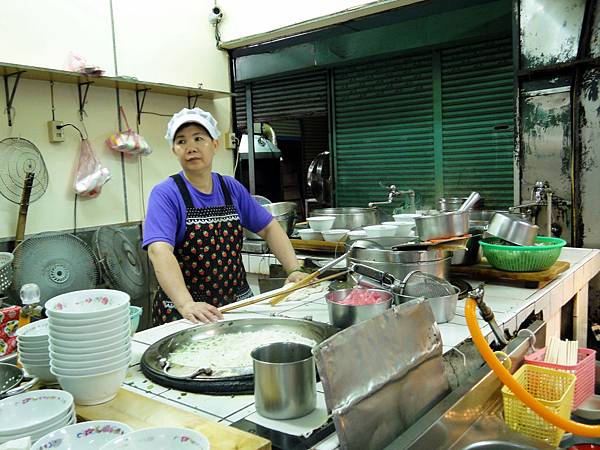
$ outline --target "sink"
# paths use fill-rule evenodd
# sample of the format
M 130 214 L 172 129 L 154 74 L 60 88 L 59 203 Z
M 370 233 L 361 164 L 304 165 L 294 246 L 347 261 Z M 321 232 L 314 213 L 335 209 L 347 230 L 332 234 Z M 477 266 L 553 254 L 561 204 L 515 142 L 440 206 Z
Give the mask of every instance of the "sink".
M 537 448 L 521 444 L 506 441 L 494 440 L 488 440 L 475 443 L 463 448 L 463 450 L 483 450 L 487 449 L 502 450 L 529 450 Z

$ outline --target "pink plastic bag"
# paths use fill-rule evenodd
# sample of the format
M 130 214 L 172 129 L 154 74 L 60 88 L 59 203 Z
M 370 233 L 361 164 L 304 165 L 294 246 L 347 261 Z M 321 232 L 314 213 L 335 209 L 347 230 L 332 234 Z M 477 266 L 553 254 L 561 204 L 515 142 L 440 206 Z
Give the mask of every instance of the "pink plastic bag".
M 112 135 L 105 141 L 108 147 L 112 150 L 132 155 L 148 155 L 152 153 L 152 149 L 146 140 L 140 135 L 131 129 L 128 123 L 123 107 L 120 107 L 120 112 L 124 119 L 127 126 L 127 130 L 123 132 L 119 132 Z
M 79 160 L 77 165 L 73 187 L 77 195 L 89 197 L 95 197 L 99 195 L 103 186 L 110 178 L 110 173 L 108 169 L 102 165 L 92 148 L 91 145 L 87 139 L 82 139 Z

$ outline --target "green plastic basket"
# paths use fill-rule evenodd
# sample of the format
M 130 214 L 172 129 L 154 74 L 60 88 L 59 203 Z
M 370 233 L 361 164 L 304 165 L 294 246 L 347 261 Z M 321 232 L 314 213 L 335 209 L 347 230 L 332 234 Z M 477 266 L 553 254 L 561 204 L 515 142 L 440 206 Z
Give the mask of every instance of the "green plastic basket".
M 559 257 L 562 247 L 566 245 L 566 241 L 560 238 L 544 237 L 537 237 L 534 246 L 515 246 L 498 244 L 502 241 L 497 238 L 489 238 L 483 239 L 480 243 L 483 253 L 490 265 L 497 269 L 506 271 L 517 272 L 533 272 L 546 270 L 552 266 Z

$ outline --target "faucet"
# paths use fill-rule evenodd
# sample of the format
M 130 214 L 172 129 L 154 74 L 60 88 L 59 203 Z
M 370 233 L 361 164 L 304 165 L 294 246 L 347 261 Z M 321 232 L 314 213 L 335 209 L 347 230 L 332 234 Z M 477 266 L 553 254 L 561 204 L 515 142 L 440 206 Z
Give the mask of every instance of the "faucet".
M 407 190 L 401 190 L 397 189 L 396 185 L 392 185 L 388 186 L 384 186 L 388 189 L 388 197 L 386 201 L 374 202 L 369 202 L 367 207 L 372 208 L 379 205 L 389 204 L 392 203 L 393 199 L 401 195 L 409 195 L 409 203 L 410 201 L 409 210 L 410 213 L 415 213 L 415 191 L 411 189 Z
M 546 212 L 547 226 L 547 230 L 546 232 L 547 236 L 553 236 L 552 229 L 553 226 L 552 221 L 552 215 L 553 193 L 548 182 L 539 180 L 535 182 L 535 183 L 530 195 L 530 201 L 523 204 L 514 206 L 509 208 L 511 212 L 517 209 L 527 208 L 528 215 L 533 218 L 538 214 L 541 206 L 547 206 Z M 555 199 L 556 202 L 559 199 Z

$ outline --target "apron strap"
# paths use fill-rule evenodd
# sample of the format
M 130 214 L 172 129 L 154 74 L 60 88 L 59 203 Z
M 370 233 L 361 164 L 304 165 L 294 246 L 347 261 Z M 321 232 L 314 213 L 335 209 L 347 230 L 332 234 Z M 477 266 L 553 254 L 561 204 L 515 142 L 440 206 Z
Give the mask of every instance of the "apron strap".
M 171 177 L 175 182 L 177 186 L 184 201 L 186 208 L 194 208 L 191 196 L 187 187 L 183 179 L 179 173 L 171 176 Z
M 219 179 L 221 187 L 225 200 L 225 205 L 230 206 L 228 205 L 233 205 L 232 198 L 230 192 L 225 183 L 223 178 L 220 173 L 219 175 L 217 172 L 217 175 Z

